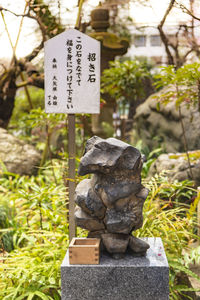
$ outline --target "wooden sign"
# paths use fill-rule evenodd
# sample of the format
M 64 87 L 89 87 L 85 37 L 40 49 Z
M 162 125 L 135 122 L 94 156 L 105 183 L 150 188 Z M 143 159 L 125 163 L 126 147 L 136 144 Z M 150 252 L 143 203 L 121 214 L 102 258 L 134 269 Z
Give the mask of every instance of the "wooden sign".
M 98 114 L 100 109 L 100 42 L 77 30 L 73 29 L 70 29 L 45 42 L 45 104 L 45 111 L 48 113 L 63 113 L 70 114 L 81 113 Z

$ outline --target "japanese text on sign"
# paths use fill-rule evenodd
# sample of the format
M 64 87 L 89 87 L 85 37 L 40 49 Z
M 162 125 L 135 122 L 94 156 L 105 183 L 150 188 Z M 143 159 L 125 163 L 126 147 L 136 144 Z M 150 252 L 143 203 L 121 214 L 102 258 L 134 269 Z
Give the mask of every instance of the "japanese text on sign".
M 86 35 L 74 29 L 71 29 L 51 39 L 45 43 L 45 108 L 46 112 L 75 113 L 99 113 L 100 91 L 100 43 Z

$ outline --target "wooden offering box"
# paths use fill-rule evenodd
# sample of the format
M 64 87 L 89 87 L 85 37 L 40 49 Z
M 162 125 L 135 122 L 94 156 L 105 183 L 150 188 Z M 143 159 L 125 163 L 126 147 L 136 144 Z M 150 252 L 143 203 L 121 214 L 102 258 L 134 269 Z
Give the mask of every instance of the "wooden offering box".
M 92 238 L 73 238 L 69 246 L 69 263 L 72 264 L 99 264 L 100 250 L 100 239 Z

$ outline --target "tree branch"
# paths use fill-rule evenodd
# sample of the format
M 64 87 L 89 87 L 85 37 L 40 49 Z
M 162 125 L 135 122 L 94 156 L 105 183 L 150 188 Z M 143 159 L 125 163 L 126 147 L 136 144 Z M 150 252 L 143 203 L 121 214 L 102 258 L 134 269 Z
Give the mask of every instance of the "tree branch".
M 167 55 L 168 59 L 168 63 L 171 65 L 175 64 L 174 63 L 174 59 L 169 47 L 169 40 L 165 34 L 163 30 L 163 26 L 166 20 L 166 19 L 173 7 L 175 2 L 175 0 L 171 0 L 169 5 L 165 13 L 163 18 L 158 26 L 158 28 L 162 42 L 163 42 Z
M 24 59 L 26 62 L 30 62 L 31 61 L 39 54 L 40 50 L 42 50 L 44 46 L 44 42 L 42 39 L 42 43 L 41 41 L 40 45 L 33 49 L 33 51 L 31 53 L 24 57 Z
M 2 7 L 0 7 L 0 11 L 6 11 L 12 14 L 17 17 L 27 17 L 35 20 L 38 24 L 42 33 L 43 39 L 44 42 L 46 39 L 46 28 L 43 24 L 40 18 L 38 18 L 40 17 L 36 15 L 36 16 L 30 14 L 30 10 L 25 14 L 17 14 L 10 10 Z
M 194 19 L 200 21 L 200 18 L 194 15 L 192 11 L 191 11 L 186 7 L 182 4 L 177 3 L 184 13 L 186 13 L 192 17 Z
M 171 0 L 167 9 L 164 16 L 159 25 L 159 26 L 163 27 L 164 23 L 165 23 L 166 19 L 173 7 L 176 1 L 177 0 Z

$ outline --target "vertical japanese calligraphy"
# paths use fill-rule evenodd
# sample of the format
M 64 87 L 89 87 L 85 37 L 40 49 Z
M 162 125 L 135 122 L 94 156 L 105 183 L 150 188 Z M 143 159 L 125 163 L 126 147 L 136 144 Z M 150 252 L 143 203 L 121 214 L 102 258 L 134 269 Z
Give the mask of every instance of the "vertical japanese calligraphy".
M 74 46 L 74 41 L 70 39 L 68 39 L 66 43 L 67 47 L 67 96 L 68 94 L 67 103 L 67 108 L 69 109 L 70 107 L 73 108 L 73 88 L 72 90 L 73 76 L 75 75 L 75 80 L 79 87 L 81 85 L 82 71 L 82 44 L 81 37 L 77 36 L 75 41 L 75 45 Z M 73 52 L 75 55 L 75 63 L 76 67 L 75 69 L 75 73 L 74 75 L 73 72 Z
M 68 39 L 66 43 L 67 49 L 67 58 L 66 62 L 67 72 L 67 79 L 66 77 L 67 83 L 67 108 L 69 109 L 70 107 L 73 108 L 73 96 L 72 98 L 73 92 L 72 86 L 73 78 L 73 65 L 72 60 L 73 56 L 72 53 L 73 45 L 73 41 L 72 39 Z
M 82 47 L 81 38 L 79 35 L 76 40 L 76 66 L 77 64 L 76 69 L 76 77 L 77 75 L 76 81 L 79 87 L 81 85 L 82 69 L 82 62 L 81 64 L 82 58 Z
M 70 29 L 45 42 L 45 111 L 48 113 L 67 113 L 71 114 L 76 113 L 99 113 L 100 107 L 100 42 L 74 29 Z
M 90 63 L 89 64 L 89 71 L 88 82 L 92 82 L 91 83 L 96 81 L 95 65 L 94 63 L 96 60 L 96 53 L 89 53 L 88 58 L 87 58 Z
M 48 101 L 47 103 L 50 107 L 53 103 L 53 105 L 57 105 L 58 104 L 57 101 L 57 78 L 56 74 L 57 66 L 57 62 L 56 58 L 53 58 L 52 61 L 52 85 L 51 92 L 53 93 L 48 95 Z

